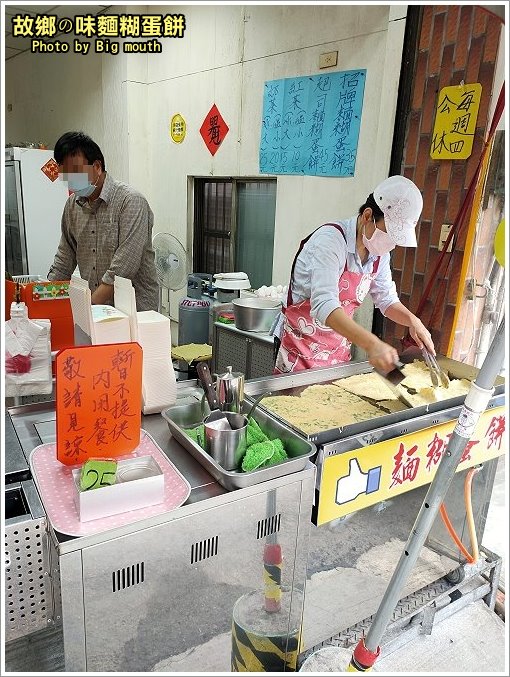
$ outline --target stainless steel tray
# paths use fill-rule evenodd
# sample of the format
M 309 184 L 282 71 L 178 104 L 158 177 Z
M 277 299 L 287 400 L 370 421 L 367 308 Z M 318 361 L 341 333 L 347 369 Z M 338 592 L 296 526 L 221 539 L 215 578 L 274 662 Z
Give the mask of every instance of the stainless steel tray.
M 265 408 L 263 398 L 258 407 L 258 412 L 267 414 L 309 441 L 319 446 L 345 438 L 366 433 L 379 428 L 452 408 L 463 404 L 465 395 L 397 412 L 386 414 L 364 421 L 337 428 L 311 433 L 304 432 L 275 413 Z M 247 402 L 252 403 L 257 395 L 267 392 L 291 395 L 297 395 L 309 385 L 329 383 L 334 380 L 373 371 L 373 367 L 367 362 L 359 362 L 332 368 L 324 368 L 283 375 L 267 377 L 249 381 L 245 385 L 245 394 Z M 438 355 L 437 360 L 441 367 L 453 378 L 463 378 L 473 381 L 480 369 Z M 494 396 L 504 393 L 504 379 L 497 377 Z
M 265 481 L 303 470 L 310 458 L 316 454 L 317 450 L 315 445 L 293 430 L 285 423 L 277 420 L 270 414 L 257 409 L 252 416 L 270 439 L 281 438 L 289 458 L 281 463 L 249 472 L 226 471 L 208 454 L 184 432 L 184 428 L 192 428 L 198 426 L 202 421 L 201 401 L 203 390 L 198 387 L 192 390 L 188 390 L 182 397 L 178 396 L 176 404 L 163 411 L 161 415 L 167 422 L 172 435 L 211 475 L 220 484 L 229 491 L 244 488 Z M 245 401 L 242 413 L 247 413 L 251 405 Z M 206 404 L 206 413 L 209 411 Z

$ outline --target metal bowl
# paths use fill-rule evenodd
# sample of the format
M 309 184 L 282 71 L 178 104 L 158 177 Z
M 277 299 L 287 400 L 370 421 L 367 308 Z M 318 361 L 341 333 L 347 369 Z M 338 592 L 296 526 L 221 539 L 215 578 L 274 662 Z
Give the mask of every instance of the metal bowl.
M 241 298 L 232 300 L 235 324 L 237 328 L 244 331 L 263 332 L 268 332 L 272 326 L 273 322 L 281 310 L 282 305 L 281 301 L 275 299 L 261 298 Z

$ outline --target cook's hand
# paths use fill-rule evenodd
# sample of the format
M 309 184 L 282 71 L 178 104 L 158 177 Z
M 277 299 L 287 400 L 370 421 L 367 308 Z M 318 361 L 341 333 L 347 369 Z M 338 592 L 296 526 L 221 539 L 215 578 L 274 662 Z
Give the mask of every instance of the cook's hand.
M 375 369 L 384 373 L 390 372 L 395 366 L 398 361 L 399 357 L 396 349 L 380 340 L 378 340 L 367 352 L 369 362 Z
M 413 317 L 409 326 L 409 333 L 417 345 L 421 350 L 424 346 L 431 354 L 436 355 L 434 344 L 430 333 L 418 317 L 414 316 Z

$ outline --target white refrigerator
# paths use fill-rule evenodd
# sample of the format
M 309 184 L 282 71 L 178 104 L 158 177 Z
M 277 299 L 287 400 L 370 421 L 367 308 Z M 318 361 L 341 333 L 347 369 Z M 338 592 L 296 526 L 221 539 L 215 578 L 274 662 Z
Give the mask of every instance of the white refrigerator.
M 67 183 L 58 177 L 58 169 L 53 158 L 53 151 L 19 147 L 5 148 L 5 270 L 12 275 L 38 275 L 45 278 L 52 263 L 60 238 L 62 212 L 69 193 Z

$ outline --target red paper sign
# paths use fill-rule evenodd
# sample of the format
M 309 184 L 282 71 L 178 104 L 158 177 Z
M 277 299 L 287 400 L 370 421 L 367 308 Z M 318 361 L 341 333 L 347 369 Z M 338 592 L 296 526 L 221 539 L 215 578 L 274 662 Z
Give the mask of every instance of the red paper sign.
M 132 452 L 140 444 L 142 369 L 142 349 L 138 343 L 124 343 L 68 348 L 59 352 L 56 358 L 56 411 L 57 433 L 57 459 L 65 465 L 78 465 L 84 463 L 89 457 L 104 458 L 116 457 Z
M 200 133 L 205 143 L 211 154 L 213 157 L 229 131 L 229 128 L 223 119 L 216 105 L 214 104 L 207 115 L 200 129 Z
M 53 182 L 58 179 L 58 165 L 55 160 L 52 158 L 41 167 L 41 171 Z

